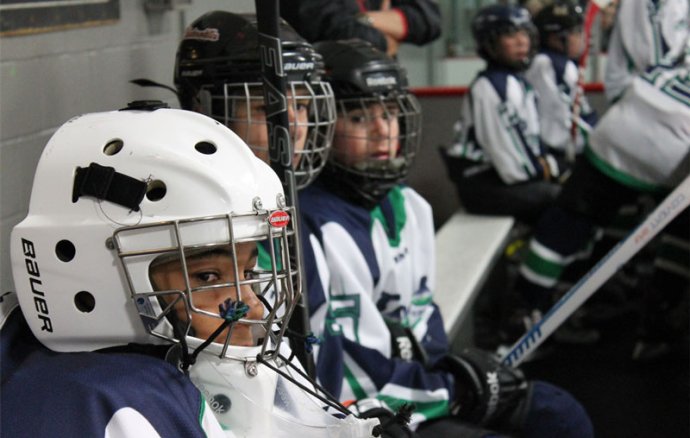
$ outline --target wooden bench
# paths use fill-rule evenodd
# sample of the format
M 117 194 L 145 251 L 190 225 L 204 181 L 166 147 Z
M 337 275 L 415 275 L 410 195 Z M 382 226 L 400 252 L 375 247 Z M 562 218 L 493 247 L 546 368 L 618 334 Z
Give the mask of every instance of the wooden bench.
M 451 343 L 455 346 L 466 346 L 472 344 L 473 330 L 472 310 L 475 299 L 499 259 L 508 240 L 514 221 L 513 217 L 472 215 L 457 211 L 436 233 L 436 284 L 434 300 L 439 307 L 444 321 L 444 327 Z

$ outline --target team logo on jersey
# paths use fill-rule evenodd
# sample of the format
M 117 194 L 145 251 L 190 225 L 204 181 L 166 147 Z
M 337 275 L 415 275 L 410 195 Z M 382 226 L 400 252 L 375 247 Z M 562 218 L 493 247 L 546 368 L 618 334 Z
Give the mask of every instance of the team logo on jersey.
M 195 40 L 208 41 L 214 42 L 219 40 L 219 33 L 218 29 L 213 28 L 201 29 L 190 27 L 186 29 L 183 39 Z
M 276 228 L 282 228 L 288 225 L 290 220 L 290 216 L 287 212 L 280 210 L 276 210 L 270 214 L 268 220 L 271 225 Z

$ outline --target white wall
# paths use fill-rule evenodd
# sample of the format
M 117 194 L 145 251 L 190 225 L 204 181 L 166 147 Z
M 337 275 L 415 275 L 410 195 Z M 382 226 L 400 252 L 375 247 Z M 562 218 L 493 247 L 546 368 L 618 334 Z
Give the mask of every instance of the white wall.
M 125 106 L 127 102 L 139 99 L 160 99 L 176 105 L 175 97 L 168 91 L 140 87 L 127 83 L 133 78 L 147 78 L 172 85 L 175 51 L 184 26 L 205 12 L 230 6 L 234 12 L 253 12 L 254 0 L 210 1 L 195 1 L 188 8 L 148 14 L 144 11 L 144 0 L 120 0 L 120 20 L 111 25 L 24 36 L 4 37 L 0 40 L 0 292 L 13 289 L 9 263 L 9 238 L 12 227 L 26 216 L 34 171 L 44 145 L 55 130 L 73 116 L 88 112 L 117 109 Z

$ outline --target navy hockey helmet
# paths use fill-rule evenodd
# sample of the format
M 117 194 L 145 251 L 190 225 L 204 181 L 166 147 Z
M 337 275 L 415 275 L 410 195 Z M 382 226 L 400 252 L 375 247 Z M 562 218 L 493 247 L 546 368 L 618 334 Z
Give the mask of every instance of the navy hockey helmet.
M 488 62 L 520 70 L 527 68 L 536 52 L 536 30 L 529 13 L 524 7 L 495 4 L 481 9 L 474 17 L 471 25 L 472 33 L 477 45 L 477 53 Z M 527 57 L 517 62 L 506 60 L 501 53 L 499 45 L 499 38 L 504 35 L 509 35 L 518 31 L 526 31 L 530 39 L 530 50 Z
M 329 175 L 323 181 L 330 183 L 347 197 L 363 205 L 373 206 L 386 196 L 389 190 L 405 178 L 416 154 L 421 136 L 421 113 L 418 101 L 409 91 L 406 71 L 394 60 L 365 41 L 353 39 L 340 41 L 327 41 L 316 43 L 315 47 L 323 56 L 326 70 L 325 79 L 330 82 L 335 94 L 338 119 L 331 156 L 324 172 Z
M 176 87 L 182 108 L 200 112 L 212 117 L 235 131 L 263 160 L 268 161 L 268 143 L 263 100 L 262 67 L 259 51 L 257 20 L 254 14 L 238 14 L 222 11 L 214 11 L 205 14 L 191 23 L 178 47 L 174 75 Z M 304 187 L 316 177 L 325 164 L 332 139 L 335 116 L 333 94 L 329 84 L 321 80 L 323 65 L 321 55 L 282 19 L 279 28 L 284 73 L 286 74 L 291 138 L 295 149 L 296 179 L 298 188 Z M 260 128 L 261 135 L 251 134 Z

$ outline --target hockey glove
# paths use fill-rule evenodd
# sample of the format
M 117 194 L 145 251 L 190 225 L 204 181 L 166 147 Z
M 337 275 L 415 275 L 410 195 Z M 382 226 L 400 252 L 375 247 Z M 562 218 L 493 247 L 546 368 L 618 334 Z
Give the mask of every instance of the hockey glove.
M 395 414 L 385 403 L 377 399 L 362 399 L 348 405 L 348 409 L 360 418 L 377 418 L 380 424 L 374 428 L 373 433 L 374 437 L 389 438 L 412 438 L 417 435 L 409 428 L 410 415 L 414 409 L 412 405 L 402 405 Z
M 451 406 L 451 414 L 465 421 L 484 426 L 513 431 L 520 430 L 525 418 L 529 404 L 530 386 L 520 370 L 511 368 L 502 364 L 495 354 L 477 349 L 466 349 L 458 356 L 448 355 L 439 362 L 438 368 L 452 374 L 456 381 L 455 386 L 456 394 Z
M 428 362 L 428 356 L 424 348 L 417 339 L 410 328 L 404 326 L 398 321 L 386 318 L 385 321 L 391 336 L 392 356 L 408 361 L 415 361 L 427 366 Z

